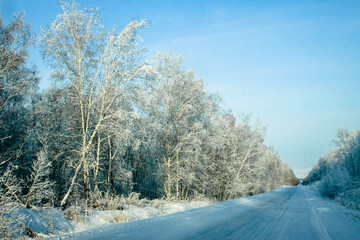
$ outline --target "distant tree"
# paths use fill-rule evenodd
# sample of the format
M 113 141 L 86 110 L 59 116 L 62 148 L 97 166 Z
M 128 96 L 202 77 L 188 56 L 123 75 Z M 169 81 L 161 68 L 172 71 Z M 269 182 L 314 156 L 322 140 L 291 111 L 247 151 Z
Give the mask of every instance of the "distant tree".
M 250 125 L 248 116 L 243 117 L 241 120 L 237 120 L 231 113 L 227 112 L 215 116 L 208 131 L 206 151 L 207 155 L 208 174 L 207 185 L 205 192 L 207 196 L 220 200 L 224 200 L 261 193 L 261 192 L 270 191 L 283 185 L 292 185 L 297 179 L 288 166 L 281 161 L 279 156 L 269 147 L 264 142 L 264 130 L 260 123 L 256 123 L 254 127 Z

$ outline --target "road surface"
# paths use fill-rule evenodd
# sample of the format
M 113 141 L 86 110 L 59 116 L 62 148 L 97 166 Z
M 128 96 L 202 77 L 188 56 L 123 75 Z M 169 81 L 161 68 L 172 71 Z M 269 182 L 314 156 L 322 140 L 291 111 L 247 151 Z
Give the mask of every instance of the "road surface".
M 269 193 L 261 194 L 246 198 L 223 202 L 206 207 L 155 218 L 104 226 L 83 232 L 60 237 L 63 239 L 99 239 L 103 240 L 110 239 L 219 239 L 299 239 L 303 240 L 320 239 L 360 239 L 360 226 L 334 209 L 335 204 L 320 198 L 310 187 L 304 186 L 284 187 Z

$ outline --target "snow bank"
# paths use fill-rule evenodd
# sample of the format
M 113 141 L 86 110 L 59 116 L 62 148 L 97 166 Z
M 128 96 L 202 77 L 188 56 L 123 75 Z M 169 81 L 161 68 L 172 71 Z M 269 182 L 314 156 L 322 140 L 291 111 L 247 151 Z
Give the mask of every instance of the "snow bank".
M 154 200 L 145 206 L 139 207 L 140 206 L 129 205 L 125 206 L 124 210 L 88 211 L 88 214 L 80 213 L 81 217 L 71 221 L 68 218 L 64 217 L 64 211 L 57 208 L 53 209 L 30 209 L 22 208 L 12 214 L 13 217 L 19 219 L 23 218 L 21 225 L 26 226 L 41 237 L 48 236 L 54 236 L 69 233 L 79 232 L 94 228 L 103 225 L 122 222 L 151 218 L 188 210 L 195 208 L 204 207 L 209 205 L 213 202 L 207 201 L 181 202 L 170 202 L 163 200 Z

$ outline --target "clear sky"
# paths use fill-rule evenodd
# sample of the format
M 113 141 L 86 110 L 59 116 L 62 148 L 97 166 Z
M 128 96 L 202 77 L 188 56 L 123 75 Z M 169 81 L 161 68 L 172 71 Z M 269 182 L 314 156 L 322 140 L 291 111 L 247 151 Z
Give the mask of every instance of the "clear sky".
M 172 51 L 176 54 L 183 54 L 186 67 L 193 67 L 199 77 L 203 77 L 209 92 L 217 92 L 222 96 L 225 108 L 232 109 L 235 116 L 250 112 L 254 119 L 259 118 L 267 128 L 266 142 L 277 150 L 283 161 L 287 162 L 299 178 L 303 177 L 317 161 L 319 157 L 335 147 L 332 142 L 336 137 L 336 130 L 340 128 L 360 129 L 360 1 L 303 0 L 299 1 L 242 0 L 232 1 L 191 1 L 151 0 L 147 1 L 125 0 L 80 0 L 80 7 L 100 7 L 106 28 L 116 25 L 123 28 L 130 20 L 149 19 L 152 25 L 141 32 L 144 46 L 148 49 L 147 58 L 151 58 L 159 51 L 165 52 Z M 4 20 L 8 22 L 13 13 L 23 9 L 26 13 L 26 20 L 32 24 L 34 32 L 40 33 L 40 26 L 48 26 L 61 11 L 57 0 L 0 0 L 0 6 Z M 36 51 L 32 51 L 31 63 L 37 65 L 42 78 L 41 87 L 46 87 L 49 83 L 48 78 L 49 70 L 43 63 Z

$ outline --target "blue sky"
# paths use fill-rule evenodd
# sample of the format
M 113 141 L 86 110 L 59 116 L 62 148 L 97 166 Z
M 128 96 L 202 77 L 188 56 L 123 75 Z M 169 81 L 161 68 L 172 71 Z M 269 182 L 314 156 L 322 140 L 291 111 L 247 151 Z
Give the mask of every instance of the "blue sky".
M 299 177 L 303 177 L 316 162 L 320 156 L 335 147 L 333 143 L 338 128 L 360 129 L 360 108 L 359 104 L 360 84 L 360 1 L 306 1 L 224 1 L 156 1 L 104 0 L 88 1 L 79 1 L 81 7 L 99 7 L 102 11 L 104 23 L 109 29 L 113 24 L 123 28 L 130 20 L 149 19 L 152 25 L 141 32 L 144 46 L 148 49 L 147 58 L 151 58 L 159 51 L 165 52 L 172 51 L 176 54 L 183 54 L 186 67 L 194 68 L 199 77 L 203 77 L 208 90 L 213 93 L 217 92 L 222 96 L 224 107 L 231 109 L 235 115 L 250 113 L 254 119 L 259 118 L 267 128 L 266 142 L 277 150 L 283 161 L 287 162 Z M 26 10 L 26 20 L 32 24 L 34 31 L 38 33 L 41 26 L 48 26 L 61 11 L 57 0 L 0 0 L 4 20 L 8 21 L 13 13 L 19 10 Z M 49 83 L 47 79 L 50 70 L 45 66 L 36 51 L 32 51 L 31 63 L 36 64 L 43 79 L 42 86 L 46 87 Z

